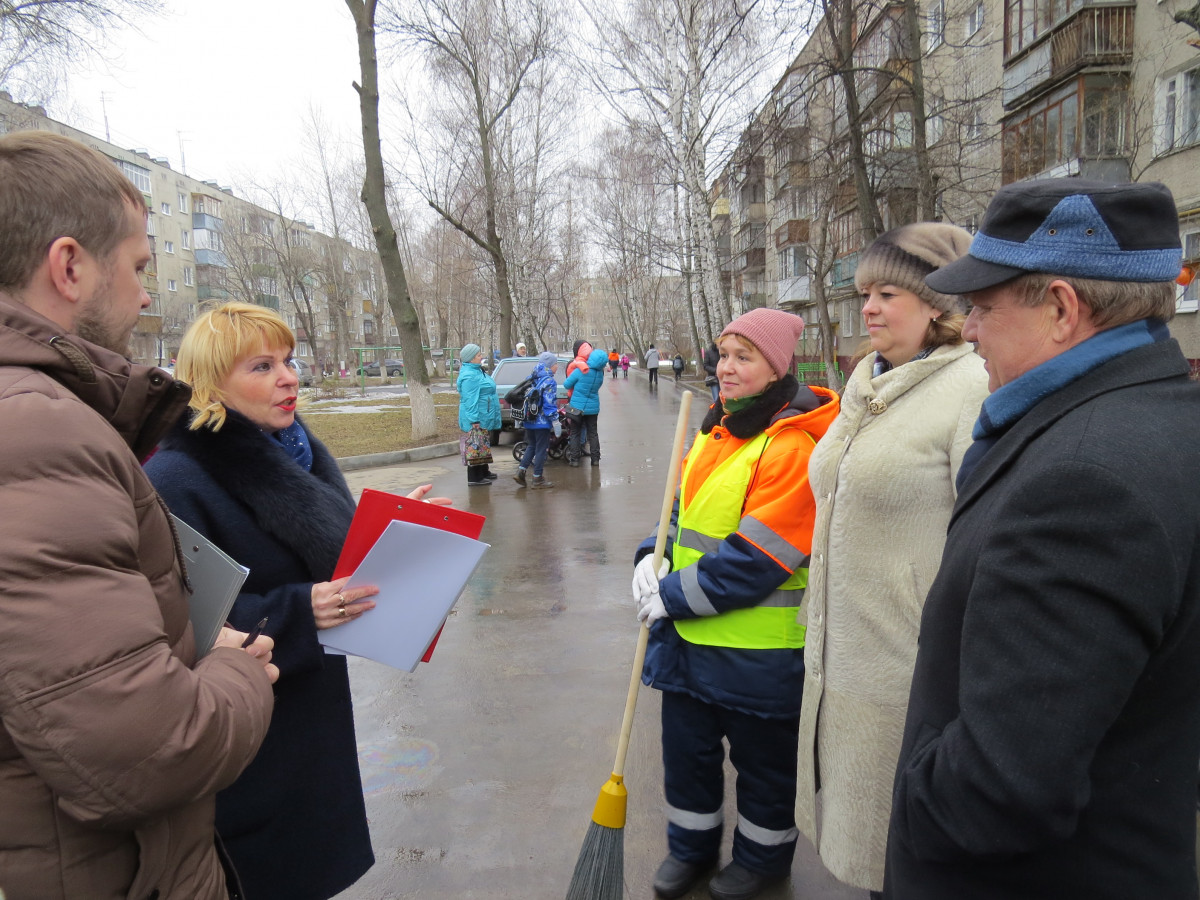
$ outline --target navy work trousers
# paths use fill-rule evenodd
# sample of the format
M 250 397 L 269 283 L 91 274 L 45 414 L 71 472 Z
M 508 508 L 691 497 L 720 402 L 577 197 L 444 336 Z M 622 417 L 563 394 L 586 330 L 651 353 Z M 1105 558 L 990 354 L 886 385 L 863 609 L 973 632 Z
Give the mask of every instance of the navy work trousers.
M 790 872 L 798 833 L 794 821 L 799 718 L 768 719 L 710 704 L 686 694 L 664 690 L 662 698 L 662 731 L 665 792 L 668 808 L 668 848 L 671 855 L 684 862 L 702 863 L 718 859 L 722 833 L 724 738 L 728 739 L 731 761 L 737 773 L 736 786 L 737 820 L 732 852 L 733 860 L 751 871 L 771 875 Z

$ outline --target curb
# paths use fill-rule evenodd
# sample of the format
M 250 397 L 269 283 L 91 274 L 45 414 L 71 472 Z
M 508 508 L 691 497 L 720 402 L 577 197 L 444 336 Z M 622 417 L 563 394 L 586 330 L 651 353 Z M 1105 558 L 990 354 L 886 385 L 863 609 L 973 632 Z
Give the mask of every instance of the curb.
M 394 451 L 339 458 L 336 461 L 343 472 L 415 462 L 459 454 L 459 442 L 447 442 L 439 444 Z

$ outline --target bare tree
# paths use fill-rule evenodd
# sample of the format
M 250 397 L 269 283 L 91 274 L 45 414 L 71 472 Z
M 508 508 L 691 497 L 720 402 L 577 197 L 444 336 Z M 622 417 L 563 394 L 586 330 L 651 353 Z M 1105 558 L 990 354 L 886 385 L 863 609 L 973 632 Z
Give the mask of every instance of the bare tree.
M 426 141 L 416 146 L 424 170 L 422 190 L 430 207 L 487 253 L 494 270 L 495 288 L 499 303 L 499 340 L 506 353 L 514 347 L 514 310 L 512 292 L 512 257 L 503 232 L 501 205 L 506 172 L 511 175 L 514 161 L 504 154 L 503 128 L 555 47 L 555 26 L 545 0 L 427 0 L 410 0 L 395 10 L 388 26 L 406 43 L 424 51 L 429 62 L 429 73 L 439 88 L 431 114 L 412 133 L 420 132 Z
M 387 287 L 388 302 L 399 331 L 409 384 L 413 437 L 419 439 L 433 437 L 437 430 L 436 415 L 425 362 L 419 320 L 410 298 L 404 266 L 387 203 L 387 190 L 380 134 L 378 68 L 375 35 L 377 0 L 345 0 L 356 26 L 362 83 L 353 85 L 359 96 L 366 170 L 362 192 L 362 200 L 368 212 Z
M 633 2 L 619 6 L 596 8 L 584 6 L 598 36 L 598 65 L 591 70 L 592 82 L 620 116 L 652 125 L 674 168 L 674 176 L 680 188 L 679 206 L 674 221 L 678 235 L 677 264 L 694 291 L 692 299 L 705 331 L 712 332 L 711 320 L 723 317 L 724 310 L 716 241 L 709 208 L 709 165 L 732 147 L 756 98 L 753 86 L 778 47 L 760 43 L 768 32 L 763 20 L 766 4 L 763 0 L 671 0 L 663 3 Z
M 47 84 L 56 85 L 61 72 L 77 63 L 80 57 L 104 55 L 106 34 L 123 27 L 136 26 L 137 20 L 161 13 L 162 0 L 0 0 L 0 85 L 39 93 L 38 100 L 47 100 Z

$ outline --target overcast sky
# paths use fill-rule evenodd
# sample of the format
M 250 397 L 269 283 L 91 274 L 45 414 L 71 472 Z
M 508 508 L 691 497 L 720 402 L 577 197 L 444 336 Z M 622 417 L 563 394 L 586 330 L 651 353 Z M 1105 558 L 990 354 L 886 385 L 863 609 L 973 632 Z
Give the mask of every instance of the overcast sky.
M 51 116 L 105 138 L 105 106 L 111 142 L 129 149 L 145 149 L 152 157 L 164 156 L 190 176 L 240 188 L 247 174 L 269 181 L 300 157 L 309 105 L 317 107 L 330 125 L 351 140 L 361 140 L 357 96 L 350 83 L 359 79 L 356 40 L 351 14 L 340 0 L 165 0 L 167 14 L 113 36 L 112 65 L 89 64 L 87 70 L 70 77 L 69 94 L 48 105 Z

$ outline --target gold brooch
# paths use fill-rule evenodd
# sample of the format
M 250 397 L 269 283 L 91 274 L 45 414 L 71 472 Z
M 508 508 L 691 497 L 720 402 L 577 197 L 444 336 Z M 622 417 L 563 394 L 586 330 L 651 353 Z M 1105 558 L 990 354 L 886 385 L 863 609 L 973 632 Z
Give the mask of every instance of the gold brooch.
M 877 398 L 873 398 L 868 402 L 867 407 L 870 413 L 874 415 L 879 415 L 886 411 L 887 405 L 884 400 Z

